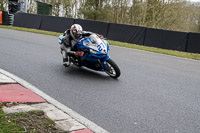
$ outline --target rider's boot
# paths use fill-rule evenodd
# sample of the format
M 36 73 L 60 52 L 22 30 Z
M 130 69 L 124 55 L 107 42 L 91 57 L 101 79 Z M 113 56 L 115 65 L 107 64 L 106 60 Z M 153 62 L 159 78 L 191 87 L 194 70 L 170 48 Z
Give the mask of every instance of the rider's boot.
M 63 56 L 63 64 L 65 67 L 69 67 L 70 65 L 70 61 L 69 56 L 66 52 L 65 50 L 61 50 L 61 52 Z
M 68 55 L 66 58 L 63 58 L 63 64 L 65 67 L 69 67 L 70 65 L 70 60 Z

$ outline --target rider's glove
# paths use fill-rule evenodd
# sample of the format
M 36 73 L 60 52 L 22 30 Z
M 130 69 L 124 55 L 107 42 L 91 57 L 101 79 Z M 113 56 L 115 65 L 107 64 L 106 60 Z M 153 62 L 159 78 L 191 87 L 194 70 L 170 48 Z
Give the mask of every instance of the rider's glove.
M 82 57 L 84 54 L 84 52 L 80 51 L 78 51 L 73 54 L 77 57 Z
M 101 35 L 97 34 L 97 36 L 101 39 L 105 38 L 102 36 L 104 35 Z
M 89 55 L 90 51 L 89 49 L 85 49 L 84 52 L 84 53 L 88 53 Z

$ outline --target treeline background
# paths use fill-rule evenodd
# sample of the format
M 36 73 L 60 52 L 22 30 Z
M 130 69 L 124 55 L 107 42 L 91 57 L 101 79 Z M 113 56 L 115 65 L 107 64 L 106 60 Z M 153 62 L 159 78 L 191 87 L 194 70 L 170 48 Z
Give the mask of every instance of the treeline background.
M 200 3 L 195 3 L 189 2 L 185 0 L 37 0 L 38 1 L 47 3 L 52 5 L 52 15 L 55 16 L 68 17 L 86 19 L 108 22 L 134 25 L 162 29 L 178 31 L 191 32 L 195 32 L 200 33 Z M 29 3 L 28 8 L 28 13 L 37 14 L 37 3 L 36 0 L 32 0 L 28 0 Z M 8 0 L 0 0 L 0 10 L 7 11 Z

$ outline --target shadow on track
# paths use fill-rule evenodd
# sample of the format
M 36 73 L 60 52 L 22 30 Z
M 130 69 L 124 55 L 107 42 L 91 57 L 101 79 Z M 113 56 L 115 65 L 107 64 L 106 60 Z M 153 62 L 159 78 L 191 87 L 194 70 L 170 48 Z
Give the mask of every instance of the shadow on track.
M 69 78 L 72 78 L 78 80 L 79 78 L 82 79 L 87 80 L 87 79 L 91 81 L 92 80 L 102 80 L 102 81 L 104 80 L 109 81 L 107 80 L 112 81 L 118 81 L 118 79 L 114 79 L 109 76 L 104 72 L 102 72 L 91 70 L 85 67 L 70 66 L 70 67 L 65 68 L 62 66 L 57 67 L 60 69 L 60 72 Z

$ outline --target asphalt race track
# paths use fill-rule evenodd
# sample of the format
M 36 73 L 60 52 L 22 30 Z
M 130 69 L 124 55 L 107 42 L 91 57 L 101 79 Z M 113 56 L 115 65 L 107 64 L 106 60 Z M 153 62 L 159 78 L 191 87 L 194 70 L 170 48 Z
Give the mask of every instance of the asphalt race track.
M 44 92 L 52 97 L 98 125 L 112 133 L 195 133 L 200 132 L 200 62 L 193 60 L 176 57 L 154 53 L 130 49 L 111 46 L 110 57 L 117 63 L 121 70 L 121 77 L 117 80 L 112 79 L 105 73 L 93 71 L 85 68 L 80 68 L 73 66 L 66 69 L 62 66 L 62 60 L 57 37 L 32 33 L 4 29 L 0 28 L 0 68 L 12 73 L 32 84 L 40 89 Z

